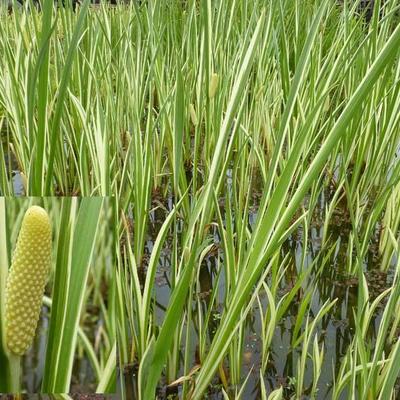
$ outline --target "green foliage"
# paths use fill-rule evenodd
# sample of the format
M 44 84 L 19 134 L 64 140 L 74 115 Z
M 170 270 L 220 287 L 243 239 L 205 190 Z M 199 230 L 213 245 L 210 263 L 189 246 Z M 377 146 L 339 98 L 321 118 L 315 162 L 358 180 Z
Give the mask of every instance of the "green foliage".
M 107 198 L 68 198 L 60 199 L 52 197 L 11 198 L 1 199 L 0 208 L 2 235 L 1 293 L 3 298 L 4 288 L 3 280 L 7 275 L 9 266 L 7 264 L 8 255 L 7 247 L 13 250 L 22 217 L 29 205 L 40 205 L 49 213 L 53 232 L 53 254 L 49 281 L 47 285 L 50 299 L 46 294 L 42 301 L 50 309 L 49 328 L 41 333 L 38 329 L 36 335 L 43 334 L 46 341 L 46 354 L 36 354 L 34 358 L 39 358 L 44 366 L 41 393 L 69 393 L 71 388 L 71 380 L 74 364 L 81 353 L 86 355 L 95 373 L 95 382 L 100 392 L 115 392 L 116 374 L 116 349 L 115 314 L 112 308 L 115 291 L 112 287 L 115 283 L 114 238 L 109 236 L 114 215 L 114 202 Z M 19 361 L 11 357 L 6 348 L 1 346 L 1 371 L 15 371 Z M 101 336 L 96 339 L 95 329 L 89 331 L 86 325 L 93 327 L 92 315 L 89 306 L 99 308 L 94 323 L 99 325 Z M 2 382 L 3 392 L 13 392 L 16 387 L 12 380 Z M 108 285 L 110 294 L 108 299 L 104 294 L 104 285 Z M 0 312 L 3 327 L 4 325 L 3 299 Z M 29 358 L 37 350 L 35 346 L 27 352 Z M 22 369 L 21 376 L 32 372 Z M 2 329 L 2 339 L 5 336 Z
M 69 8 L 17 11 L 12 16 L 0 15 L 0 121 L 3 143 L 0 152 L 0 194 L 19 194 L 104 196 L 112 194 L 115 198 L 114 248 L 117 260 L 112 299 L 115 308 L 107 317 L 109 344 L 100 359 L 76 327 L 83 289 L 98 219 L 94 208 L 70 217 L 76 200 L 64 200 L 58 216 L 65 230 L 58 238 L 57 265 L 61 266 L 53 278 L 58 289 L 52 306 L 64 310 L 74 327 L 73 332 L 63 331 L 64 320 L 52 316 L 48 377 L 62 359 L 61 378 L 46 378 L 45 387 L 66 391 L 72 355 L 60 352 L 59 344 L 81 341 L 98 375 L 108 376 L 97 383 L 102 389 L 113 385 L 114 337 L 118 337 L 119 368 L 138 378 L 133 389 L 121 378 L 122 397 L 153 398 L 158 388 L 182 386 L 182 397 L 199 400 L 215 387 L 226 398 L 243 398 L 252 379 L 246 364 L 245 344 L 250 320 L 258 320 L 261 360 L 257 377 L 262 399 L 318 397 L 328 370 L 333 383 L 329 393 L 335 400 L 344 395 L 386 399 L 397 395 L 399 347 L 399 213 L 395 205 L 399 197 L 400 45 L 399 6 L 397 0 L 377 1 L 369 23 L 358 13 L 358 2 L 316 1 L 172 0 L 167 2 L 151 1 L 89 7 L 86 1 L 75 14 Z M 293 316 L 292 327 L 281 356 L 293 360 L 286 387 L 268 381 L 275 344 L 286 321 Z M 338 315 L 347 321 L 347 341 L 334 366 L 329 361 L 327 326 Z M 79 253 L 81 283 L 63 286 L 71 277 L 71 256 Z M 388 278 L 377 295 L 370 274 L 378 272 Z M 85 248 L 73 231 L 84 227 Z M 344 293 L 339 290 L 348 281 L 355 285 Z M 291 242 L 302 244 L 294 251 L 290 250 Z M 14 185 L 20 176 L 23 190 Z M 378 313 L 380 325 L 373 324 Z

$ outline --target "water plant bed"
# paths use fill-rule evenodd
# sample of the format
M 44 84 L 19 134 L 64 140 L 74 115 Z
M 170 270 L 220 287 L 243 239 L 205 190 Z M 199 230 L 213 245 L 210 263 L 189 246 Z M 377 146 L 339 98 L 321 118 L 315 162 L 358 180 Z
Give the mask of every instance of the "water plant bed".
M 288 268 L 278 287 L 277 296 L 278 302 L 293 289 L 295 274 L 303 268 L 301 261 L 304 255 L 311 270 L 308 282 L 302 285 L 301 291 L 293 301 L 287 313 L 277 325 L 270 348 L 270 356 L 264 377 L 267 390 L 271 391 L 278 386 L 282 385 L 284 398 L 289 398 L 295 394 L 296 361 L 301 357 L 301 353 L 291 345 L 299 310 L 306 293 L 316 287 L 313 293 L 313 303 L 309 310 L 312 319 L 327 299 L 338 299 L 330 313 L 324 317 L 316 329 L 320 345 L 323 345 L 326 356 L 322 366 L 318 394 L 318 398 L 327 399 L 332 397 L 334 378 L 340 369 L 341 362 L 356 332 L 353 310 L 357 305 L 358 279 L 345 270 L 346 258 L 346 248 L 351 230 L 342 227 L 349 224 L 345 209 L 335 209 L 331 224 L 331 237 L 326 249 L 333 245 L 338 249 L 328 260 L 322 272 L 317 270 L 312 266 L 313 260 L 318 258 L 324 249 L 321 245 L 323 224 L 318 216 L 322 214 L 333 191 L 330 187 L 318 198 L 318 206 L 314 209 L 308 233 L 309 243 L 304 242 L 304 227 L 299 227 L 282 246 L 282 256 L 289 253 Z M 242 397 L 248 399 L 258 399 L 261 395 L 259 371 L 262 363 L 262 344 L 260 309 L 268 309 L 268 298 L 262 291 L 259 295 L 259 303 L 253 305 L 244 323 L 243 346 L 243 368 L 241 376 L 242 382 L 250 374 Z M 213 233 L 215 247 L 205 257 L 201 266 L 199 276 L 199 288 L 192 298 L 192 313 L 205 315 L 204 310 L 210 306 L 210 297 L 213 292 L 217 292 L 216 297 L 222 300 L 216 302 L 213 307 L 214 328 L 223 311 L 225 280 L 223 265 L 223 252 L 218 230 L 214 228 Z M 393 259 L 387 272 L 379 270 L 380 260 L 378 246 L 379 234 L 372 237 L 364 262 L 364 269 L 371 302 L 392 285 L 395 273 L 397 260 Z M 173 232 L 170 231 L 160 255 L 155 279 L 156 321 L 162 323 L 171 293 L 170 281 L 169 277 L 173 244 Z M 144 284 L 147 266 L 155 240 L 169 211 L 167 206 L 173 202 L 170 198 L 164 200 L 159 197 L 153 203 L 143 260 L 143 272 L 140 276 L 140 281 Z M 382 301 L 373 314 L 367 336 L 372 346 L 375 342 L 386 302 Z M 138 365 L 132 365 L 125 368 L 125 380 L 131 394 L 138 388 L 137 376 Z M 164 384 L 157 389 L 159 398 L 178 398 L 181 391 L 181 385 L 169 387 L 163 378 Z M 191 362 L 195 366 L 198 355 L 198 329 L 193 325 L 194 336 L 191 340 Z M 207 389 L 206 396 L 211 399 L 221 399 L 221 382 L 217 380 Z M 253 203 L 248 215 L 248 221 L 256 221 L 259 197 L 254 187 Z M 306 378 L 305 387 L 310 389 L 313 378 L 310 373 Z M 223 214 L 225 200 L 221 198 L 219 202 Z M 229 393 L 233 394 L 238 387 L 228 387 Z M 184 373 L 182 362 L 179 366 L 180 375 Z M 185 350 L 183 345 L 180 350 L 182 355 Z M 228 178 L 227 186 L 232 189 Z M 271 281 L 267 279 L 266 283 L 271 285 Z M 344 393 L 341 397 L 345 398 L 348 394 Z M 226 362 L 225 368 L 230 368 Z
M 99 385 L 96 358 L 102 369 L 120 375 L 116 396 L 124 400 L 278 399 L 397 399 L 400 395 L 400 246 L 400 5 L 397 0 L 373 1 L 199 0 L 140 1 L 120 2 L 112 7 L 104 1 L 92 8 L 87 0 L 73 8 L 43 0 L 40 8 L 25 6 L 0 13 L 0 196 L 72 196 L 113 198 L 115 209 L 107 231 L 115 275 L 107 281 L 91 275 L 95 296 L 86 310 L 82 333 L 98 352 L 100 342 L 110 351 L 111 339 L 118 341 L 116 360 L 84 350 L 84 341 L 69 383 L 75 392 L 95 391 Z M 107 313 L 107 335 L 95 317 Z M 40 352 L 43 337 L 39 334 L 32 354 Z M 24 385 L 34 391 L 41 383 L 26 381 Z M 59 231 L 75 219 L 64 218 Z M 56 295 L 47 289 L 44 300 Z M 19 352 L 21 343 L 8 344 Z M 6 356 L 0 345 L 0 364 Z M 48 323 L 45 303 L 43 325 Z M 42 379 L 33 372 L 29 379 Z

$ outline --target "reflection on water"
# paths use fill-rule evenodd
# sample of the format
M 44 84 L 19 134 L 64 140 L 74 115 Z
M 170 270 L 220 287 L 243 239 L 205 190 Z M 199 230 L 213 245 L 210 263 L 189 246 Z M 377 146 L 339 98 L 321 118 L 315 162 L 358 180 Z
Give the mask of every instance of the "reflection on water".
M 25 191 L 23 183 L 23 179 L 19 170 L 13 170 L 12 173 L 12 178 L 14 194 L 17 196 L 21 196 L 25 194 Z
M 297 363 L 301 355 L 301 344 L 293 350 L 291 345 L 297 316 L 302 297 L 310 287 L 314 289 L 309 315 L 316 316 L 322 305 L 328 300 L 338 299 L 334 306 L 317 327 L 319 345 L 324 344 L 324 358 L 321 375 L 318 382 L 318 399 L 331 399 L 334 379 L 339 370 L 341 360 L 354 337 L 355 325 L 353 311 L 357 304 L 358 280 L 346 273 L 347 243 L 351 227 L 344 211 L 339 209 L 334 214 L 331 221 L 329 242 L 333 248 L 332 255 L 321 272 L 313 271 L 305 281 L 297 299 L 293 300 L 288 310 L 274 331 L 267 368 L 264 376 L 267 392 L 283 385 L 285 398 L 294 394 L 294 384 L 289 377 L 296 376 Z M 323 235 L 323 218 L 325 207 L 325 198 L 329 199 L 329 193 L 323 193 L 308 232 L 307 248 L 303 249 L 305 239 L 302 225 L 296 230 L 282 246 L 282 255 L 290 255 L 290 262 L 279 288 L 279 292 L 282 297 L 294 284 L 301 268 L 309 267 L 318 255 L 325 251 L 321 246 Z M 217 227 L 213 226 L 211 233 L 214 237 L 215 249 L 204 259 L 199 272 L 199 287 L 192 305 L 193 321 L 199 313 L 203 313 L 203 320 L 208 309 L 210 294 L 214 287 L 218 286 L 218 301 L 213 307 L 214 320 L 210 323 L 210 338 L 217 327 L 223 308 L 223 301 L 225 293 L 225 278 L 222 266 L 223 258 Z M 261 316 L 256 301 L 245 322 L 245 340 L 242 352 L 243 356 L 242 383 L 250 372 L 250 377 L 243 394 L 244 399 L 260 399 L 259 372 L 262 360 Z M 155 286 L 156 307 L 155 314 L 157 324 L 161 326 L 170 297 L 169 275 L 172 263 L 172 235 L 167 241 L 162 251 L 156 275 Z M 365 273 L 372 299 L 392 284 L 393 278 L 393 270 L 387 273 L 379 271 L 378 242 L 378 232 L 376 232 L 364 261 Z M 160 207 L 154 207 L 150 217 L 149 233 L 143 261 L 144 266 L 151 253 L 156 236 L 165 218 L 165 211 Z M 137 365 L 126 367 L 125 374 L 127 398 L 134 398 L 137 394 Z M 369 339 L 374 343 L 383 311 L 382 306 L 374 315 L 370 324 Z M 191 366 L 195 365 L 199 334 L 195 322 L 192 327 L 191 344 Z M 308 358 L 304 378 L 304 387 L 311 390 L 313 379 L 313 369 L 312 360 Z M 208 394 L 208 399 L 224 399 L 218 386 L 219 382 L 215 377 L 215 388 L 211 387 Z M 255 224 L 257 209 L 255 206 L 249 214 L 249 225 Z M 260 300 L 264 311 L 269 307 L 267 297 L 261 292 Z M 166 398 L 166 388 L 160 387 L 159 398 Z M 178 376 L 184 375 L 183 365 L 181 365 Z M 343 391 L 342 398 L 346 399 L 347 394 Z M 182 337 L 182 347 L 185 343 L 185 336 Z M 184 346 L 181 350 L 183 359 Z

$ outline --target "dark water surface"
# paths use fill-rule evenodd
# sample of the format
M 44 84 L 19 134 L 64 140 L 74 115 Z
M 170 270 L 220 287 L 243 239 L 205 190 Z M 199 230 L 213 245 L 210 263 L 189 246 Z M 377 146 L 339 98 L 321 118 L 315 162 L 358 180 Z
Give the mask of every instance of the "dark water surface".
M 325 205 L 332 195 L 328 189 L 320 195 L 319 202 L 313 214 L 312 223 L 308 230 L 308 247 L 304 249 L 304 229 L 301 225 L 282 246 L 282 256 L 289 254 L 290 262 L 279 292 L 282 296 L 294 286 L 300 269 L 310 267 L 313 261 L 321 253 L 326 255 L 326 248 L 332 248 L 332 254 L 327 263 L 319 273 L 313 270 L 304 282 L 303 286 L 275 330 L 270 350 L 270 356 L 264 379 L 268 393 L 282 385 L 284 389 L 284 398 L 288 398 L 295 393 L 295 384 L 290 377 L 296 376 L 297 362 L 301 355 L 301 343 L 293 351 L 291 344 L 300 302 L 307 289 L 314 288 L 309 315 L 315 317 L 327 299 L 338 300 L 316 329 L 320 347 L 324 342 L 324 357 L 321 374 L 318 383 L 317 399 L 331 399 L 334 379 L 339 370 L 341 360 L 354 337 L 355 327 L 353 313 L 357 306 L 358 279 L 346 272 L 347 246 L 351 225 L 345 208 L 336 209 L 330 221 L 328 246 L 321 248 L 325 210 Z M 259 371 L 262 357 L 261 319 L 258 304 L 255 302 L 246 320 L 245 327 L 245 342 L 242 350 L 243 354 L 242 383 L 250 372 L 250 376 L 245 388 L 242 399 L 260 399 Z M 215 248 L 205 259 L 200 269 L 199 277 L 200 289 L 196 296 L 201 299 L 199 308 L 194 300 L 192 304 L 193 319 L 199 311 L 204 314 L 208 308 L 211 290 L 218 284 L 218 300 L 213 311 L 217 319 L 222 314 L 225 285 L 222 265 L 223 261 L 223 253 L 218 232 L 218 228 L 214 227 L 212 232 Z M 370 294 L 370 301 L 392 285 L 396 260 L 392 260 L 392 266 L 387 273 L 379 270 L 380 262 L 378 251 L 380 230 L 378 226 L 364 261 L 364 268 Z M 161 254 L 156 276 L 155 291 L 157 307 L 155 311 L 157 324 L 161 325 L 171 295 L 170 282 L 172 247 L 172 234 Z M 155 204 L 150 216 L 149 232 L 143 263 L 145 267 L 152 250 L 155 238 L 166 216 L 166 211 Z M 137 387 L 136 377 L 137 365 L 126 369 L 125 380 L 128 399 L 135 398 Z M 371 320 L 368 339 L 374 343 L 382 316 L 383 304 Z M 311 390 L 313 379 L 313 367 L 311 359 L 307 359 L 303 387 Z M 223 399 L 220 383 L 216 377 L 206 397 L 210 399 Z M 192 359 L 192 366 L 196 365 L 196 346 L 198 346 L 198 333 L 193 325 L 193 333 L 191 337 Z M 257 216 L 257 204 L 248 215 L 250 227 L 254 224 Z M 166 398 L 169 393 L 165 386 L 160 388 L 159 394 L 160 398 Z M 268 306 L 267 296 L 260 297 L 264 313 Z M 178 377 L 183 375 L 183 355 L 184 347 L 181 348 L 181 366 Z M 172 200 L 170 199 L 164 204 L 167 209 L 172 209 Z M 179 398 L 182 388 L 178 387 L 178 393 L 167 398 Z M 342 392 L 342 398 L 347 400 L 347 392 Z M 321 263 L 322 258 L 315 263 L 317 268 Z M 222 267 L 222 274 L 217 282 L 217 277 Z M 306 261 L 302 267 L 302 258 Z M 304 398 L 307 398 L 307 389 Z M 233 394 L 236 388 L 232 388 Z

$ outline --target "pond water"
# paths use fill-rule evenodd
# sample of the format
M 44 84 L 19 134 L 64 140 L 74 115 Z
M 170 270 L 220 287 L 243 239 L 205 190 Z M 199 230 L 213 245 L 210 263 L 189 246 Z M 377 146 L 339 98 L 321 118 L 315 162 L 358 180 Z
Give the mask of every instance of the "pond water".
M 294 383 L 290 377 L 296 376 L 297 361 L 301 355 L 301 345 L 293 350 L 291 344 L 301 298 L 310 287 L 315 288 L 310 307 L 310 316 L 315 316 L 327 299 L 337 299 L 336 303 L 318 326 L 317 331 L 320 346 L 324 343 L 324 358 L 321 375 L 318 384 L 318 399 L 330 399 L 335 375 L 339 372 L 340 362 L 354 336 L 354 324 L 353 311 L 357 305 L 358 279 L 346 273 L 347 244 L 351 227 L 345 208 L 335 211 L 330 223 L 330 248 L 333 247 L 332 255 L 320 275 L 313 271 L 292 303 L 288 311 L 275 330 L 270 350 L 270 356 L 264 379 L 268 393 L 282 385 L 284 389 L 284 398 L 288 398 L 295 393 Z M 325 204 L 333 194 L 326 190 L 321 195 L 313 216 L 308 235 L 308 247 L 304 249 L 304 229 L 301 225 L 282 246 L 282 255 L 289 255 L 290 262 L 283 281 L 279 289 L 282 296 L 294 285 L 298 272 L 302 267 L 302 260 L 305 256 L 305 267 L 311 266 L 313 261 L 325 248 L 321 249 Z M 242 383 L 250 373 L 242 399 L 260 399 L 259 371 L 262 357 L 261 319 L 258 305 L 256 301 L 246 319 L 245 330 L 245 341 L 243 346 Z M 200 291 L 195 294 L 200 300 L 200 308 L 196 300 L 192 302 L 193 319 L 199 312 L 204 314 L 208 308 L 211 290 L 218 284 L 218 300 L 213 312 L 217 321 L 222 312 L 225 286 L 223 268 L 218 281 L 219 270 L 222 266 L 223 257 L 218 230 L 215 226 L 212 232 L 215 248 L 203 261 L 199 275 Z M 379 238 L 379 227 L 377 227 L 364 262 L 365 272 L 371 299 L 375 298 L 393 283 L 395 259 L 392 260 L 392 266 L 387 273 L 380 271 L 378 250 Z M 161 326 L 171 293 L 169 276 L 171 267 L 172 235 L 161 253 L 160 261 L 157 270 L 155 290 L 157 324 Z M 144 268 L 152 250 L 154 241 L 166 215 L 166 211 L 155 203 L 150 216 L 149 233 L 143 260 Z M 125 380 L 127 391 L 127 398 L 135 398 L 137 387 L 137 364 L 126 369 Z M 374 343 L 383 311 L 381 306 L 375 314 L 370 324 L 369 339 Z M 212 399 L 223 399 L 220 382 L 216 377 L 205 398 Z M 198 331 L 193 325 L 191 339 L 192 358 L 190 366 L 196 365 L 196 353 L 198 346 Z M 309 359 L 305 370 L 304 387 L 311 389 L 313 378 L 313 362 Z M 160 398 L 181 398 L 181 387 L 175 388 L 175 393 L 164 386 L 158 392 Z M 250 226 L 254 225 L 257 215 L 257 198 L 248 216 Z M 264 313 L 269 303 L 265 295 L 260 297 Z M 172 198 L 162 203 L 169 211 L 172 207 Z M 183 376 L 183 361 L 178 376 Z M 347 392 L 342 392 L 342 398 L 347 400 Z
M 341 360 L 354 336 L 354 324 L 353 311 L 357 305 L 358 280 L 346 273 L 347 245 L 351 228 L 345 207 L 338 207 L 330 222 L 330 246 L 334 248 L 328 264 L 324 266 L 322 274 L 317 276 L 317 270 L 311 273 L 302 290 L 276 328 L 270 349 L 270 356 L 264 379 L 268 392 L 283 385 L 285 398 L 294 394 L 294 384 L 291 378 L 296 375 L 297 361 L 301 355 L 297 348 L 293 350 L 291 344 L 300 302 L 307 288 L 315 287 L 310 307 L 310 315 L 315 316 L 327 299 L 337 299 L 336 303 L 318 326 L 317 331 L 320 345 L 324 343 L 324 360 L 318 386 L 318 399 L 331 399 L 334 377 L 338 372 Z M 291 261 L 279 290 L 282 296 L 292 287 L 305 258 L 304 267 L 309 267 L 321 251 L 325 206 L 333 194 L 327 189 L 321 194 L 308 231 L 308 246 L 304 249 L 304 229 L 301 225 L 282 246 L 282 255 L 289 255 Z M 223 309 L 225 282 L 223 273 L 219 272 L 222 267 L 223 257 L 218 229 L 213 226 L 214 250 L 204 259 L 199 276 L 200 290 L 195 294 L 200 301 L 193 301 L 192 310 L 194 317 L 199 313 L 205 313 L 208 308 L 211 290 L 218 284 L 218 301 L 214 307 L 215 327 Z M 257 302 L 255 302 L 245 322 L 245 340 L 243 345 L 242 382 L 249 376 L 243 395 L 243 399 L 258 399 L 260 395 L 259 371 L 262 355 L 261 320 Z M 38 390 L 43 373 L 44 358 L 36 355 L 45 353 L 45 340 L 48 323 L 48 310 L 44 308 L 38 328 L 40 332 L 31 350 L 24 359 L 25 371 L 29 371 L 24 382 L 30 393 Z M 378 225 L 364 261 L 365 274 L 372 300 L 393 282 L 393 267 L 387 273 L 380 271 L 378 249 L 380 227 Z M 155 288 L 156 306 L 156 323 L 161 326 L 171 293 L 170 282 L 172 235 L 162 251 L 157 271 Z M 155 239 L 166 216 L 166 210 L 171 211 L 173 204 L 173 198 L 154 201 L 150 216 L 149 231 L 145 249 L 144 266 L 151 253 Z M 93 392 L 94 378 L 90 362 L 83 357 L 76 360 L 74 367 L 73 391 L 77 393 Z M 23 183 L 15 158 L 4 148 L 15 195 L 24 195 Z M 125 374 L 126 399 L 137 398 L 136 365 L 126 367 Z M 370 324 L 369 338 L 373 344 L 378 331 L 383 309 L 379 307 Z M 191 364 L 195 366 L 198 343 L 198 329 L 193 325 L 191 339 Z M 165 385 L 159 387 L 159 398 L 180 398 L 181 386 L 171 391 Z M 207 394 L 208 399 L 223 399 L 220 383 L 216 377 Z M 257 205 L 261 194 L 255 193 L 251 210 L 248 216 L 249 226 L 254 225 L 257 215 Z M 303 386 L 311 388 L 313 378 L 312 362 L 308 359 Z M 267 309 L 268 303 L 266 296 L 260 296 L 263 311 Z M 7 132 L 3 126 L 1 133 L 3 149 Z M 182 362 L 178 376 L 184 375 Z M 165 209 L 157 207 L 161 200 Z M 347 394 L 343 391 L 342 398 L 347 400 Z M 394 268 L 396 260 L 391 260 Z M 222 216 L 224 211 L 221 205 Z

